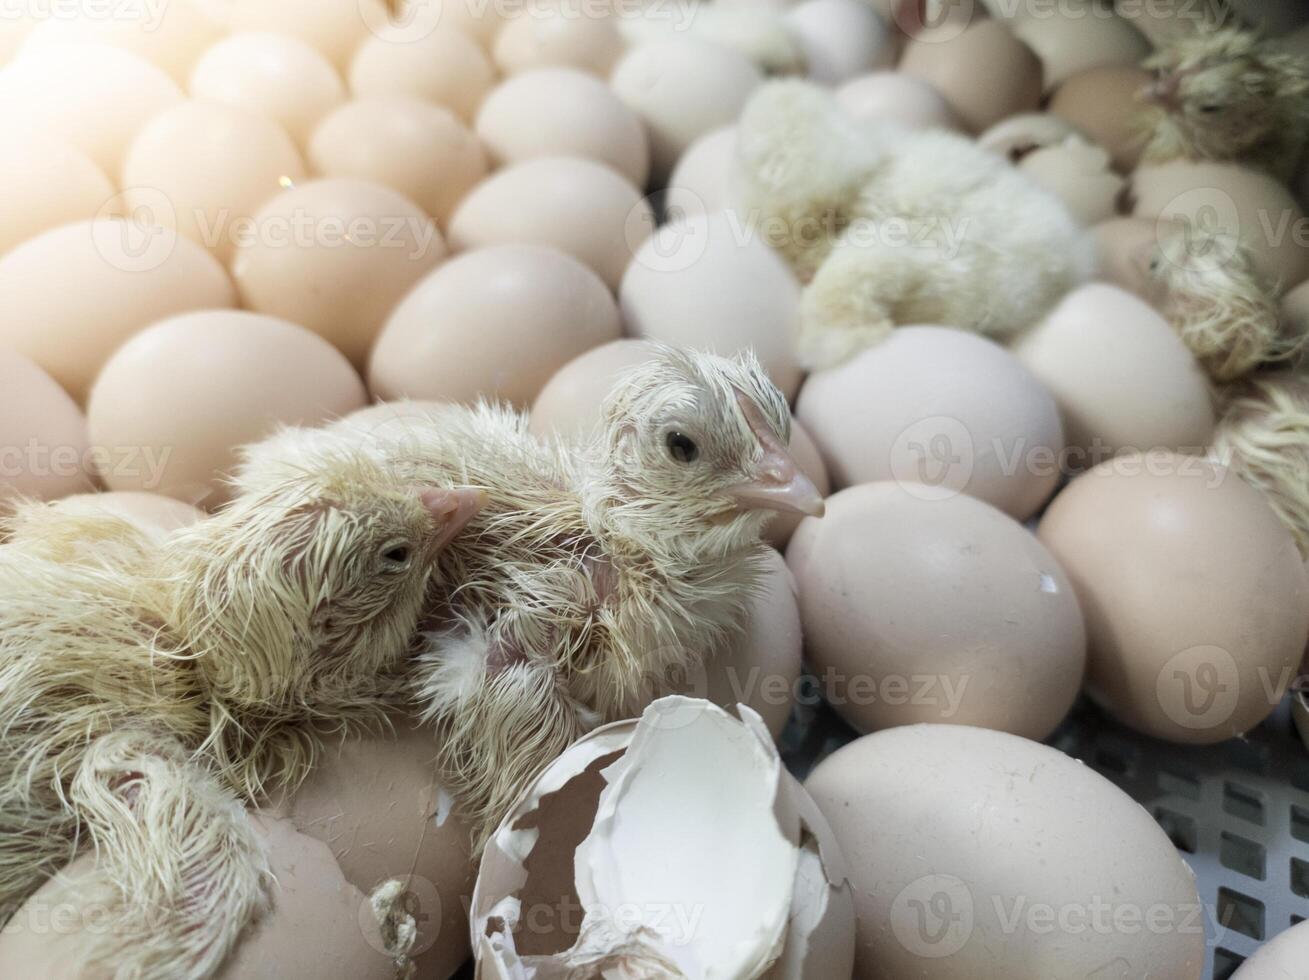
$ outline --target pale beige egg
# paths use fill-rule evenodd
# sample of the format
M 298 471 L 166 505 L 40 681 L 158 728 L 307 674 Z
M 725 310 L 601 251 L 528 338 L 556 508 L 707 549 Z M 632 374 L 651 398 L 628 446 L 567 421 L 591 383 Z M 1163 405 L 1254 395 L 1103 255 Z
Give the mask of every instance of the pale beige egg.
M 458 255 L 416 285 L 390 316 L 372 354 L 368 375 L 370 391 L 381 400 L 411 398 L 470 403 L 481 397 L 527 407 L 556 370 L 584 351 L 621 336 L 617 304 L 598 275 L 569 254 L 540 245 L 506 244 L 477 249 Z
M 255 216 L 249 236 L 243 236 L 230 266 L 245 307 L 303 325 L 331 342 L 361 369 L 387 316 L 409 289 L 444 259 L 447 249 L 436 225 L 413 201 L 383 185 L 356 178 L 324 178 L 290 189 L 271 199 Z
M 381 96 L 350 101 L 327 116 L 318 126 L 309 147 L 308 158 L 315 172 L 325 176 L 366 178 L 394 189 L 417 203 L 444 228 L 458 203 L 487 173 L 489 166 L 483 145 L 451 110 L 408 96 Z
M 607 164 L 639 188 L 644 186 L 650 169 L 650 151 L 642 121 L 604 82 L 593 76 L 571 68 L 543 68 L 514 75 L 489 92 L 476 116 L 476 132 L 495 164 L 500 165 L 546 156 L 574 156 Z
M 506 0 L 496 3 L 483 0 L 442 0 L 438 3 L 431 0 L 388 0 L 396 12 L 394 22 L 405 27 L 407 37 L 418 38 L 438 27 L 458 30 L 489 51 L 503 28 L 517 16 L 555 5 L 552 1 L 518 2 Z M 595 0 L 579 8 L 585 11 L 595 10 Z M 563 6 L 569 9 L 578 9 L 578 5 L 570 1 Z M 607 10 L 607 0 L 600 0 L 601 5 Z
M 24 243 L 0 258 L 0 345 L 24 353 L 48 371 L 76 400 L 83 400 L 101 366 L 125 340 L 159 319 L 190 310 L 234 307 L 237 295 L 225 270 L 205 249 L 170 230 L 112 219 L 62 225 Z
M 1096 224 L 1091 230 L 1097 249 L 1097 278 L 1147 300 L 1156 292 L 1150 274 L 1150 264 L 1160 244 L 1160 228 L 1155 221 L 1130 217 L 1115 217 Z
M 800 286 L 786 264 L 762 239 L 740 223 L 740 215 L 722 212 L 706 216 L 697 215 L 659 228 L 637 252 L 622 281 L 619 298 L 626 330 L 632 335 L 676 346 L 686 346 L 727 355 L 751 349 L 774 382 L 789 399 L 795 396 L 802 374 L 793 345 L 799 323 Z
M 162 494 L 146 491 L 103 491 L 96 493 L 81 493 L 58 500 L 53 506 L 61 512 L 87 517 L 106 516 L 125 521 L 133 525 L 155 541 L 162 542 L 174 531 L 205 519 L 207 515 L 193 505 Z
M 6 499 L 16 495 L 45 500 L 55 499 L 91 489 L 93 478 L 87 453 L 89 445 L 86 422 L 80 408 L 50 376 L 28 357 L 0 345 L 0 510 Z
M 361 407 L 367 401 L 362 381 L 343 355 L 321 338 L 294 323 L 248 312 L 218 311 L 186 314 L 159 322 L 133 337 L 108 360 L 90 393 L 87 414 L 91 439 L 106 452 L 99 476 L 113 490 L 145 490 L 170 496 L 203 507 L 212 507 L 230 496 L 223 480 L 234 469 L 237 447 L 268 436 L 279 424 L 319 424 Z
M 230 36 L 211 47 L 201 58 L 192 72 L 189 89 L 193 98 L 211 100 L 259 112 L 281 125 L 302 149 L 306 146 L 318 122 L 346 98 L 344 83 L 337 71 L 324 56 L 304 42 L 292 37 L 269 33 L 244 33 Z
M 1146 130 L 1141 118 L 1145 108 L 1137 96 L 1152 80 L 1151 73 L 1134 65 L 1110 65 L 1086 69 L 1071 75 L 1058 86 L 1049 103 L 1049 112 L 1069 121 L 1110 152 L 1115 168 L 1124 173 L 1131 171 L 1137 164 L 1145 144 Z
M 1017 167 L 1062 201 L 1074 218 L 1084 225 L 1090 225 L 1114 217 L 1118 197 L 1125 185 L 1125 180 L 1111 169 L 1110 157 L 1106 150 L 1077 137 L 1072 137 L 1057 145 L 1039 149 L 1024 156 Z
M 798 420 L 792 419 L 789 447 L 790 454 L 801 470 L 825 498 L 831 492 L 831 486 L 825 464 L 817 447 L 812 438 Z M 779 550 L 784 550 L 803 518 L 799 515 L 778 513 L 770 518 L 763 533 L 764 540 Z
M 544 67 L 569 67 L 606 78 L 625 47 L 611 16 L 578 16 L 572 12 L 572 4 L 563 4 L 560 8 L 529 11 L 506 24 L 494 42 L 493 59 L 502 74 L 509 75 Z
M 887 339 L 841 365 L 808 376 L 797 401 L 796 414 L 819 448 L 836 489 L 885 479 L 927 488 L 919 491 L 937 500 L 964 493 L 989 503 L 1021 521 L 1034 514 L 1050 495 L 1059 480 L 1064 439 L 1055 401 L 1034 375 L 1001 346 L 969 332 L 934 325 L 896 328 Z
M 707 215 L 733 206 L 735 195 L 733 186 L 737 149 L 737 132 L 735 126 L 727 126 L 702 135 L 693 142 L 681 156 L 669 179 L 664 201 L 664 209 L 669 222 L 696 215 Z
M 575 357 L 557 370 L 542 387 L 531 406 L 529 428 L 538 437 L 556 436 L 569 441 L 582 441 L 600 424 L 602 403 L 621 376 L 633 367 L 648 362 L 654 355 L 649 344 L 641 340 L 617 339 L 594 347 Z
M 410 95 L 450 109 L 466 122 L 472 121 L 483 98 L 495 83 L 495 71 L 479 45 L 459 30 L 448 27 L 437 27 L 420 38 L 412 39 L 400 28 L 371 36 L 362 44 L 350 65 L 348 78 L 351 89 L 355 96 Z
M 531 159 L 505 168 L 480 183 L 466 196 L 451 219 L 449 233 L 452 246 L 459 250 L 496 244 L 523 243 L 552 246 L 572 255 L 595 270 L 611 289 L 616 289 L 633 255 L 655 227 L 652 209 L 632 183 L 610 168 L 593 161 L 563 156 Z
M 389 18 L 385 0 L 275 0 L 221 0 L 221 6 L 226 7 L 226 20 L 232 30 L 246 32 L 270 32 L 298 38 L 318 51 L 340 70 L 344 70 L 356 50 L 369 37 L 387 26 Z
M 1088 766 L 1050 747 L 1003 732 L 952 725 L 914 725 L 865 736 L 831 754 L 804 784 L 827 820 L 849 864 L 858 919 L 854 980 L 921 977 L 936 980 L 1042 980 L 1075 976 L 1198 980 L 1205 958 L 1205 917 L 1193 874 L 1163 830 L 1140 804 Z
M 305 179 L 305 166 L 297 147 L 279 124 L 249 109 L 213 102 L 189 101 L 159 114 L 139 132 L 124 158 L 122 177 L 124 210 L 130 215 L 140 208 L 149 209 L 156 218 L 209 250 L 225 264 L 260 206 L 282 190 Z
M 1123 450 L 1164 448 L 1201 454 L 1209 441 L 1215 421 L 1206 374 L 1168 322 L 1142 299 L 1114 286 L 1095 282 L 1071 292 L 1043 321 L 1019 338 L 1012 347 L 1017 358 L 1054 395 L 1063 418 L 1069 468 L 1084 469 Z
M 1041 63 L 1037 56 L 1002 24 L 989 20 L 979 20 L 962 30 L 950 23 L 924 31 L 907 43 L 899 65 L 900 71 L 930 84 L 939 91 L 966 128 L 973 132 L 980 132 L 1007 116 L 1037 109 L 1042 94 Z
M 666 179 L 680 156 L 696 138 L 712 130 L 734 122 L 753 90 L 762 82 L 762 76 L 746 56 L 728 48 L 687 36 L 647 42 L 634 47 L 616 64 L 610 80 L 615 92 L 644 122 L 650 142 L 655 180 Z
M 12 17 L 0 18 L 0 67 L 5 66 L 16 54 L 21 47 L 26 38 L 37 25 L 36 19 L 27 11 L 19 10 L 17 16 Z
M 1088 635 L 1088 691 L 1126 724 L 1155 737 L 1185 743 L 1210 744 L 1248 732 L 1271 714 L 1296 676 L 1309 636 L 1309 580 L 1295 542 L 1260 492 L 1223 467 L 1205 459 L 1161 452 L 1127 455 L 1106 462 L 1072 482 L 1055 500 L 1040 522 L 1039 535 L 1067 571 L 1085 612 Z
M 836 90 L 836 98 L 849 115 L 860 121 L 888 121 L 916 129 L 937 128 L 958 129 L 961 125 L 945 98 L 928 82 L 898 71 L 876 71 L 850 80 Z
M 1020 16 L 1011 24 L 1014 34 L 1036 52 L 1042 63 L 1045 90 L 1051 91 L 1077 72 L 1109 65 L 1136 66 L 1151 52 L 1151 45 L 1129 20 L 1118 16 L 1089 0 L 1057 5 L 1045 15 Z
M 1014 115 L 989 128 L 977 137 L 977 144 L 1016 163 L 1039 150 L 1060 145 L 1071 137 L 1080 137 L 1081 133 L 1076 127 L 1062 118 L 1043 112 Z
M 829 497 L 824 518 L 802 521 L 787 550 L 787 562 L 799 584 L 807 653 L 825 698 L 846 721 L 862 732 L 925 722 L 992 728 L 1038 740 L 1047 737 L 1064 718 L 1080 690 L 1086 656 L 1086 635 L 1076 596 L 1058 563 L 1024 526 L 992 507 L 964 494 L 938 499 L 923 487 L 887 481 L 855 486 Z
M 1255 954 L 1245 961 L 1233 976 L 1233 980 L 1294 980 L 1297 972 L 1302 970 L 1305 963 L 1309 961 L 1309 922 L 1300 922 L 1278 934 L 1258 949 Z
M 0 120 L 9 133 L 58 139 L 82 149 L 113 181 L 117 178 L 123 154 L 140 128 L 158 113 L 182 101 L 182 93 L 175 82 L 159 68 L 139 56 L 105 44 L 79 42 L 55 45 L 21 54 L 0 75 Z
M 0 173 L 5 174 L 0 189 L 0 255 L 29 239 L 60 224 L 93 218 L 116 203 L 114 187 L 102 169 L 83 151 L 70 143 L 33 135 L 7 141 L 0 148 Z
M 893 65 L 897 51 L 893 33 L 882 18 L 865 3 L 858 0 L 804 0 L 788 10 L 784 21 L 792 36 L 798 40 L 804 59 L 808 77 L 821 84 L 838 85 L 867 72 Z

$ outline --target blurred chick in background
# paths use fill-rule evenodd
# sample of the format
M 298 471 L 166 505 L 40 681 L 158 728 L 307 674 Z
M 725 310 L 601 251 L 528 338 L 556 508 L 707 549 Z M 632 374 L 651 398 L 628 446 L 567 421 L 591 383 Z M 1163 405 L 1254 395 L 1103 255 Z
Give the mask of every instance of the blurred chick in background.
M 344 420 L 325 430 L 287 430 L 250 449 L 237 481 L 247 492 L 296 472 L 316 472 L 340 446 L 366 450 L 424 484 L 477 486 L 486 491 L 489 503 L 439 559 L 439 580 L 431 598 L 414 688 L 424 713 L 438 727 L 440 762 L 480 847 L 528 781 L 580 735 L 601 723 L 636 716 L 652 698 L 685 686 L 686 673 L 734 638 L 761 574 L 765 548 L 758 539 L 769 510 L 821 515 L 823 500 L 787 453 L 791 419 L 785 400 L 751 355 L 733 359 L 660 347 L 655 358 L 626 374 L 603 404 L 603 423 L 586 447 L 540 442 L 528 432 L 526 417 L 496 406 L 441 406 L 422 422 L 405 419 L 380 429 Z

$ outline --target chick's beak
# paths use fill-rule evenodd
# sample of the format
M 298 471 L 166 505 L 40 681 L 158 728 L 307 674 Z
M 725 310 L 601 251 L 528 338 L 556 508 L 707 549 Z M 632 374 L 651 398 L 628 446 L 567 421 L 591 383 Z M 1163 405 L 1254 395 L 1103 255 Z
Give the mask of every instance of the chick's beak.
M 1168 74 L 1157 79 L 1150 84 L 1141 89 L 1139 95 L 1141 99 L 1148 103 L 1153 104 L 1170 111 L 1177 111 L 1180 107 L 1180 78 L 1175 74 Z
M 466 489 L 429 489 L 421 492 L 420 499 L 435 521 L 437 533 L 430 546 L 434 554 L 447 546 L 488 501 L 484 490 Z
M 746 421 L 764 452 L 757 468 L 757 475 L 752 479 L 731 489 L 730 493 L 740 507 L 746 510 L 762 509 L 820 517 L 826 512 L 823 497 L 813 483 L 803 472 L 767 423 L 758 407 L 748 397 L 738 394 L 738 401 Z

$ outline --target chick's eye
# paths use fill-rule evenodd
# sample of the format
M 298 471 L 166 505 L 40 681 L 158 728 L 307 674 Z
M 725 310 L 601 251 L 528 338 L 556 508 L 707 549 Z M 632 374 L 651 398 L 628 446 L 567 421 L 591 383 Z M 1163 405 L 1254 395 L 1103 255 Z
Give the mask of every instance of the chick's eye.
M 1219 112 L 1222 108 L 1222 106 L 1213 104 L 1206 104 L 1201 106 L 1200 107 L 1200 112 L 1207 114 L 1213 114 Z
M 382 553 L 382 565 L 384 571 L 394 572 L 401 571 L 410 563 L 411 549 L 405 545 L 396 545 L 390 547 Z
M 675 460 L 681 463 L 689 463 L 697 459 L 700 453 L 699 447 L 691 438 L 680 432 L 673 431 L 668 433 L 666 437 L 666 443 L 670 456 Z

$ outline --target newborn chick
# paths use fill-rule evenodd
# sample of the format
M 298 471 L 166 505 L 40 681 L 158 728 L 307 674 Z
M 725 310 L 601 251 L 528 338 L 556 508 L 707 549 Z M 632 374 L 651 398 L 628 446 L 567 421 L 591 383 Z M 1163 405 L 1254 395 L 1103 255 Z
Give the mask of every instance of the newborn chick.
M 98 957 L 131 977 L 196 978 L 209 976 L 267 897 L 266 862 L 240 807 L 266 789 L 295 783 L 312 762 L 322 722 L 337 726 L 377 720 L 389 695 L 386 684 L 408 652 L 436 557 L 481 503 L 475 491 L 417 490 L 365 460 L 337 459 L 313 479 L 284 480 L 155 546 L 141 532 L 114 518 L 58 515 L 37 504 L 21 509 L 14 519 L 17 533 L 0 551 L 0 910 L 5 917 L 91 838 L 121 895 L 113 927 L 99 937 Z M 76 562 L 53 561 L 45 552 L 50 537 L 96 541 Z
M 1183 36 L 1154 54 L 1142 64 L 1158 73 L 1155 82 L 1141 92 L 1141 98 L 1150 106 L 1148 143 L 1142 159 L 1148 163 L 1162 163 L 1177 159 L 1242 162 L 1267 171 L 1285 182 L 1293 176 L 1304 152 L 1309 125 L 1309 63 L 1246 30 L 1231 27 Z
M 821 514 L 822 498 L 786 452 L 791 418 L 785 401 L 750 355 L 735 360 L 660 347 L 655 358 L 624 376 L 603 404 L 602 424 L 586 447 L 540 442 L 528 432 L 526 418 L 504 408 L 447 406 L 424 421 L 373 429 L 345 420 L 324 431 L 288 430 L 249 451 L 237 482 L 252 488 L 290 471 L 313 471 L 324 448 L 340 444 L 365 448 L 423 483 L 461 483 L 486 488 L 489 503 L 442 556 L 414 686 L 423 709 L 439 730 L 443 770 L 481 845 L 526 783 L 578 736 L 600 723 L 635 716 L 652 698 L 680 686 L 686 670 L 713 654 L 740 631 L 742 615 L 761 572 L 760 530 L 770 509 Z
M 802 306 L 801 359 L 811 370 L 831 366 L 882 340 L 897 323 L 940 323 L 999 337 L 1010 336 L 1037 321 L 1064 293 L 1090 276 L 1095 262 L 1091 240 L 1058 199 L 996 155 L 955 134 L 940 130 L 908 131 L 889 123 L 853 121 L 827 91 L 806 82 L 784 81 L 763 86 L 747 105 L 739 124 L 738 175 L 743 203 L 767 240 L 787 258 L 806 285 Z

